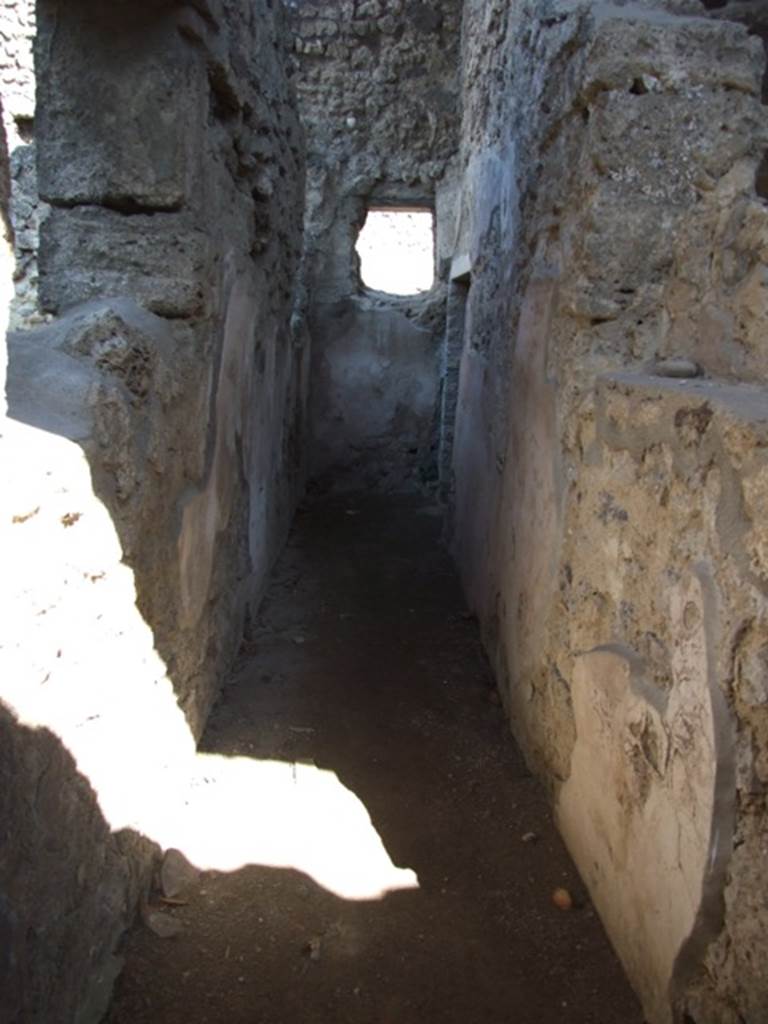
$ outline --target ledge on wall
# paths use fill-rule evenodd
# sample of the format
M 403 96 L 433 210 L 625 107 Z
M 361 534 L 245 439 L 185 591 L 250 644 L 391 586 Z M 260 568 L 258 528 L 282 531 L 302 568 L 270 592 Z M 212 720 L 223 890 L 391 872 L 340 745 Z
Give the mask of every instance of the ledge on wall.
M 470 253 L 466 252 L 455 255 L 452 259 L 450 270 L 450 280 L 454 282 L 468 282 L 471 276 L 472 267 Z

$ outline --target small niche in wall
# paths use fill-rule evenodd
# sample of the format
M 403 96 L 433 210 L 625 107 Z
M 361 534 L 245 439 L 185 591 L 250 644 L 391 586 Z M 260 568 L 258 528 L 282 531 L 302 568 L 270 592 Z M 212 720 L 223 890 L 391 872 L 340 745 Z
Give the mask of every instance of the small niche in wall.
M 373 207 L 368 210 L 365 222 L 357 239 L 356 250 L 360 260 L 360 277 L 365 288 L 400 296 L 415 295 L 429 290 L 434 284 L 434 218 L 432 210 L 416 207 Z

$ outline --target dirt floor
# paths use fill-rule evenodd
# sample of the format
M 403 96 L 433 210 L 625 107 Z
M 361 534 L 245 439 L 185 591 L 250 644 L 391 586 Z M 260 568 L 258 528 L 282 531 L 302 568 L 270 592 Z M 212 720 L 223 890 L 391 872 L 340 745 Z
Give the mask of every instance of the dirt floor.
M 467 615 L 454 569 L 440 541 L 440 515 L 416 499 L 349 496 L 319 501 L 301 512 L 241 664 L 211 718 L 201 749 L 275 770 L 308 795 L 306 814 L 298 813 L 292 797 L 272 816 L 261 816 L 246 791 L 233 813 L 253 822 L 266 845 L 290 823 L 292 834 L 269 859 L 228 873 L 205 871 L 183 893 L 184 904 L 164 904 L 163 916 L 184 926 L 180 934 L 164 940 L 139 923 L 125 941 L 126 965 L 108 1021 L 112 1024 L 541 1024 L 641 1024 L 642 1015 L 551 821 L 546 801 L 511 739 L 482 655 L 476 622 Z M 577 905 L 560 910 L 551 899 L 557 887 L 567 888 Z M 210 830 L 221 832 L 221 813 Z

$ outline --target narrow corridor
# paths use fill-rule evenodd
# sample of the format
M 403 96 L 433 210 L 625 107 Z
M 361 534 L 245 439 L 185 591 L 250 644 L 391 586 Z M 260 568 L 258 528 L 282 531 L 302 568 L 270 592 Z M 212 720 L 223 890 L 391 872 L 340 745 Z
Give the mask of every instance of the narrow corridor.
M 641 1014 L 552 823 L 543 794 L 513 744 L 484 662 L 475 622 L 465 611 L 454 568 L 440 540 L 442 522 L 437 510 L 413 498 L 344 497 L 320 500 L 301 511 L 239 666 L 211 718 L 201 749 L 212 754 L 285 764 L 285 772 L 319 772 L 337 779 L 363 803 L 393 865 L 418 877 L 380 898 L 343 898 L 345 877 L 354 885 L 358 864 L 347 865 L 334 892 L 300 870 L 252 865 L 230 873 L 203 872 L 178 905 L 166 904 L 163 913 L 184 925 L 178 936 L 163 940 L 139 923 L 125 941 L 126 968 L 118 984 L 109 1024 L 337 1024 L 503 1024 L 640 1024 Z M 342 866 L 348 853 L 342 823 L 330 812 L 325 820 L 311 807 L 301 839 L 307 848 L 334 852 Z M 561 911 L 551 899 L 558 886 L 573 894 L 574 909 Z M 245 818 L 253 812 L 246 797 L 238 811 Z

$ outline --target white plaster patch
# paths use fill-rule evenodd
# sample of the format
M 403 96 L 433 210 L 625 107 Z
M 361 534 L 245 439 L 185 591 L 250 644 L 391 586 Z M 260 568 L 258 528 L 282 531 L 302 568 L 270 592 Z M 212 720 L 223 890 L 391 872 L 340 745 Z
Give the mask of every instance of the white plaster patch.
M 637 990 L 642 994 L 646 1015 L 655 1021 L 671 1021 L 668 992 L 678 955 L 696 924 L 709 864 L 718 765 L 707 659 L 704 603 L 700 581 L 692 576 L 671 591 L 669 612 L 676 641 L 672 656 L 673 685 L 669 696 L 644 680 L 642 661 L 627 648 L 617 646 L 598 648 L 576 659 L 572 691 L 577 737 L 571 763 L 571 776 L 560 792 L 557 810 L 559 824 L 570 850 L 591 891 L 595 904 Z

